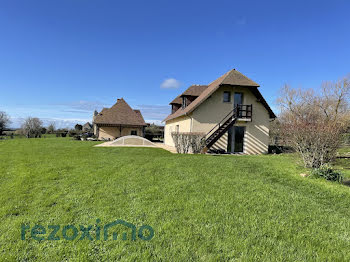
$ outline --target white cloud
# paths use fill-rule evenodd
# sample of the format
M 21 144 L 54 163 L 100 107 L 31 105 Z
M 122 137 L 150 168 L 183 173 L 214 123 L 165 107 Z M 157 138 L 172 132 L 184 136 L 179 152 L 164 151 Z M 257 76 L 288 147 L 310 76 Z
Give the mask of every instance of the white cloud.
M 164 89 L 176 89 L 180 87 L 181 85 L 180 81 L 177 80 L 173 78 L 169 78 L 165 80 L 161 83 L 160 87 Z
M 86 111 L 91 112 L 95 110 L 95 109 L 100 110 L 107 105 L 98 101 L 86 101 L 82 100 L 80 101 L 74 101 L 74 102 L 58 104 L 59 105 L 68 107 L 75 110 L 83 112 Z

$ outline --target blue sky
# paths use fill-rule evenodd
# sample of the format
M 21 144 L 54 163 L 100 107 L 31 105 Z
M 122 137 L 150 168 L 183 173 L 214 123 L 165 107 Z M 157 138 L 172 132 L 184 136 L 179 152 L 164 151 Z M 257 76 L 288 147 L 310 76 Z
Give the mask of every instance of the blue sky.
M 122 96 L 133 108 L 140 108 L 147 122 L 160 122 L 170 110 L 168 103 L 179 93 L 192 84 L 207 84 L 234 67 L 261 85 L 260 90 L 272 107 L 280 86 L 287 83 L 295 87 L 316 88 L 325 80 L 336 80 L 350 73 L 350 1 L 219 1 L 122 1 L 64 0 L 36 1 L 0 0 L 0 111 L 6 111 L 12 118 L 12 126 L 17 127 L 26 116 L 41 117 L 45 123 L 55 121 L 59 127 L 71 126 L 75 123 L 90 121 L 93 110 L 112 105 Z

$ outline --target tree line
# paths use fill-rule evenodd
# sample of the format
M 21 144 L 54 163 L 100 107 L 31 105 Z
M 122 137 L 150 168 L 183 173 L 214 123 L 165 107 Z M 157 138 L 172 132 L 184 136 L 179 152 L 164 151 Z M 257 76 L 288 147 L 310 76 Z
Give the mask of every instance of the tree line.
M 17 134 L 22 135 L 28 138 L 40 138 L 44 134 L 54 134 L 64 136 L 71 133 L 72 135 L 81 134 L 83 131 L 83 126 L 77 123 L 74 128 L 70 130 L 66 129 L 56 129 L 55 123 L 53 121 L 46 127 L 43 126 L 43 122 L 38 118 L 34 117 L 27 117 L 23 122 L 20 129 L 16 131 Z M 9 124 L 11 124 L 10 117 L 6 112 L 0 111 L 0 137 L 5 130 L 9 128 Z M 90 132 L 92 130 L 87 130 Z

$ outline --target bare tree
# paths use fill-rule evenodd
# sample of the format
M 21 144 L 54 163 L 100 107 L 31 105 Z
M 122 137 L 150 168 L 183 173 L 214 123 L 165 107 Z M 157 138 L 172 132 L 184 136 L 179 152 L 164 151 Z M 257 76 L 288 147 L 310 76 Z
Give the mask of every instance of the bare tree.
M 28 138 L 34 138 L 41 137 L 42 125 L 42 121 L 38 118 L 36 118 L 28 117 L 24 122 L 22 126 L 22 131 L 24 135 Z
M 9 123 L 10 125 L 10 119 L 8 115 L 7 116 L 6 112 L 0 111 L 0 135 L 2 135 L 2 133 L 6 127 L 7 127 Z
M 325 163 L 332 161 L 335 157 L 337 148 L 341 145 L 342 135 L 345 132 L 350 120 L 349 107 L 350 83 L 349 78 L 345 78 L 336 82 L 327 82 L 322 85 L 321 92 L 317 94 L 314 90 L 310 89 L 306 90 L 289 88 L 287 85 L 282 88 L 278 101 L 281 108 L 281 114 L 279 118 L 280 125 L 279 130 L 281 137 L 286 144 L 292 146 L 296 151 L 300 153 L 306 167 L 316 168 Z
M 47 128 L 47 133 L 49 134 L 53 134 L 54 133 L 56 129 L 55 124 L 54 122 L 51 122 Z

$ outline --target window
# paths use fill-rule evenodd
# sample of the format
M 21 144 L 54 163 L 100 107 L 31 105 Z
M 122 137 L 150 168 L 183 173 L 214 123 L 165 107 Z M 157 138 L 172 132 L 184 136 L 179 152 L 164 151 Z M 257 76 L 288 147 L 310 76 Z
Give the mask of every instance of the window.
M 223 102 L 230 102 L 231 94 L 229 91 L 224 91 L 223 94 Z
M 131 135 L 137 135 L 137 131 L 135 130 L 131 130 Z
M 176 112 L 180 107 L 180 105 L 174 104 L 172 104 L 172 113 L 171 111 L 172 114 Z
M 184 95 L 182 98 L 182 108 L 184 109 L 187 105 L 187 99 Z
M 179 133 L 179 125 L 176 125 L 176 133 Z

